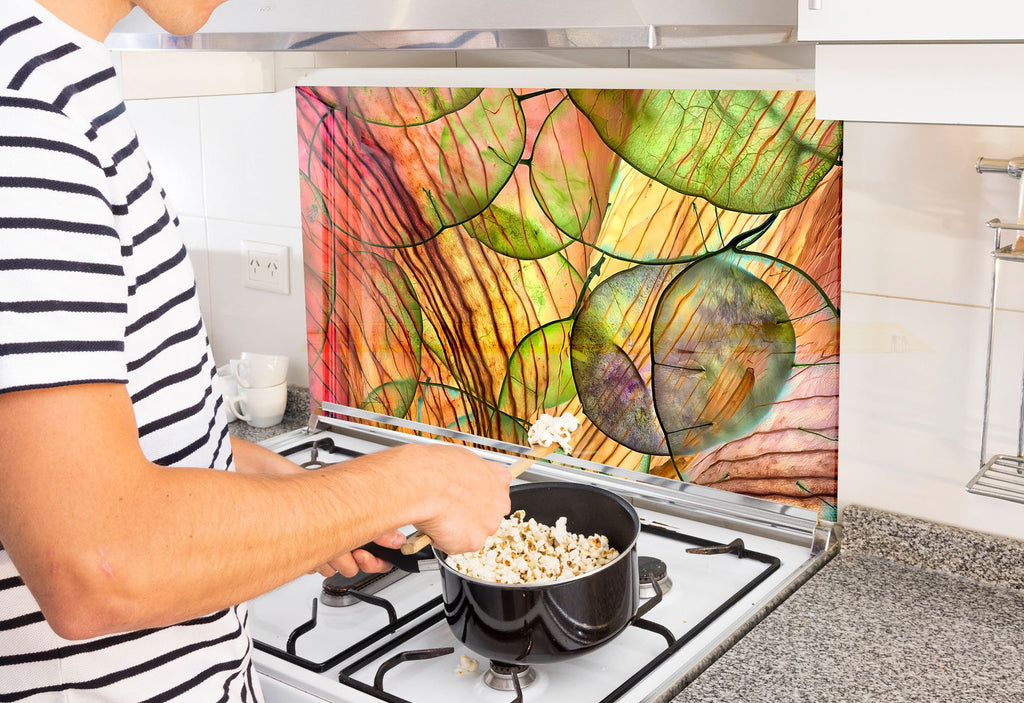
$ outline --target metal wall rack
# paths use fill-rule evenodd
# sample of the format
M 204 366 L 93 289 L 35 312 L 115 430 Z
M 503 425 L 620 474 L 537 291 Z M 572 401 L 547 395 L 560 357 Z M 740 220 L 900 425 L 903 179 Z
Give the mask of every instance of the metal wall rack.
M 988 439 L 993 354 L 994 348 L 998 275 L 1001 262 L 1024 263 L 1024 156 L 1011 159 L 998 159 L 980 158 L 976 164 L 976 172 L 981 173 L 1002 173 L 1020 180 L 1017 223 L 1002 222 L 999 218 L 988 221 L 987 226 L 994 230 L 992 281 L 990 300 L 985 386 L 980 459 L 980 469 L 967 484 L 966 488 L 971 493 L 999 498 L 1024 504 L 1024 379 L 1022 384 L 1016 455 L 996 454 L 988 456 Z M 1002 244 L 1003 231 L 1014 233 L 1014 241 L 1008 244 Z

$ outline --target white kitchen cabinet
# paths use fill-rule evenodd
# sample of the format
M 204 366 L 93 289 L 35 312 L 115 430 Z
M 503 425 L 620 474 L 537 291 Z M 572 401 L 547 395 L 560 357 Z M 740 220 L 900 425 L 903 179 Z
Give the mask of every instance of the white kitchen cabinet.
M 816 43 L 815 78 L 817 116 L 825 120 L 1019 126 L 1024 125 L 1024 93 L 1018 89 L 1024 58 L 1024 3 L 1019 0 L 983 0 L 967 6 L 955 0 L 799 0 L 798 40 Z
M 828 42 L 919 42 L 923 41 L 944 42 L 1018 41 L 1024 39 L 1024 3 L 1019 0 L 983 0 L 966 4 L 960 0 L 798 0 L 798 40 L 803 41 Z
M 819 44 L 816 48 L 815 82 L 817 118 L 850 121 L 1007 126 L 1024 126 L 1024 92 L 1019 89 L 1024 62 L 1024 44 Z

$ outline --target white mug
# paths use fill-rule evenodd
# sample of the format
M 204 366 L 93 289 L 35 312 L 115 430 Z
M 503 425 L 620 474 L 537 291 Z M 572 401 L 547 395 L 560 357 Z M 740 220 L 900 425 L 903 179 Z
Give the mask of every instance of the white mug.
M 236 379 L 232 372 L 229 363 L 217 368 L 217 381 L 219 389 L 224 400 L 222 408 L 228 422 L 231 422 L 237 419 L 233 412 L 226 401 L 229 398 L 238 395 L 239 388 Z
M 238 418 L 243 420 L 253 427 L 260 428 L 270 427 L 281 422 L 286 408 L 287 398 L 287 384 L 283 383 L 265 388 L 241 388 L 238 395 L 227 398 L 225 402 L 231 412 Z
M 287 356 L 259 354 L 248 352 L 242 352 L 239 359 L 230 359 L 230 368 L 240 387 L 245 388 L 266 388 L 284 383 L 286 380 L 289 360 Z

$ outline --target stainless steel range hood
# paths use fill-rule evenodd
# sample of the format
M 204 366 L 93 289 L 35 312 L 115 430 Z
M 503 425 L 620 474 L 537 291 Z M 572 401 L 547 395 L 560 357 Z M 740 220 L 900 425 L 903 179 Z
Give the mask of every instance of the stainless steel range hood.
M 637 49 L 722 48 L 770 46 L 795 42 L 797 6 L 792 0 L 230 0 L 216 10 L 202 32 L 181 38 L 165 33 L 137 8 L 115 27 L 106 44 L 116 50 L 176 49 L 244 51 L 314 51 L 544 49 Z

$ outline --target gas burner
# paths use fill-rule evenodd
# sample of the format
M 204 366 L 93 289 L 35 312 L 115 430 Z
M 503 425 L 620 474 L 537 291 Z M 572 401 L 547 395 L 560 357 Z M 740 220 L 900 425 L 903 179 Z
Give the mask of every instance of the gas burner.
M 535 669 L 527 665 L 508 664 L 491 660 L 489 669 L 483 676 L 484 683 L 491 688 L 500 691 L 516 691 L 516 680 L 518 679 L 519 688 L 525 688 L 537 681 L 537 673 Z
M 639 556 L 638 560 L 640 584 L 640 597 L 646 599 L 656 596 L 655 589 L 651 582 L 652 577 L 657 583 L 658 587 L 663 595 L 671 589 L 672 583 L 668 575 L 665 562 L 655 557 Z
M 371 595 L 407 576 L 407 573 L 396 568 L 384 573 L 368 574 L 361 572 L 352 577 L 346 577 L 338 573 L 324 579 L 319 599 L 323 605 L 331 607 L 346 607 L 366 600 L 364 596 Z

